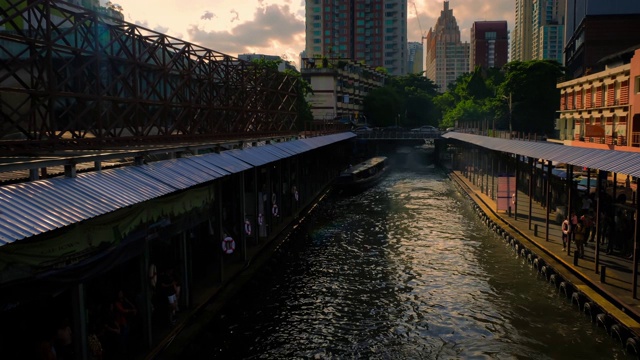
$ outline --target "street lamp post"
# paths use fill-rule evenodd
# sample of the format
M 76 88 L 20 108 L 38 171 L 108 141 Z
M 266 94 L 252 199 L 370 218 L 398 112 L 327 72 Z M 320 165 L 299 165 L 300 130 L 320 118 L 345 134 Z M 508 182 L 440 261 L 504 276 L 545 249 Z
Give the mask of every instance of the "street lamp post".
M 512 93 L 510 92 L 508 97 L 504 95 L 502 95 L 502 97 L 504 100 L 508 100 L 509 116 L 509 138 L 511 138 L 513 133 L 512 126 Z
M 509 125 L 510 137 L 511 137 L 513 133 L 512 126 L 512 94 L 510 91 L 509 96 Z

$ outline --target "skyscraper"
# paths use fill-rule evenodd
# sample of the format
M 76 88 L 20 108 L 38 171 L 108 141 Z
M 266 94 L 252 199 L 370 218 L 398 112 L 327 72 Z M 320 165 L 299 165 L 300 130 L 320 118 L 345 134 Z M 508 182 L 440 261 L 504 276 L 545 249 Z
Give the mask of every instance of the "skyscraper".
M 532 30 L 532 58 L 539 60 L 555 60 L 563 64 L 564 33 L 565 15 L 565 0 L 533 0 L 533 10 L 532 19 L 533 23 Z
M 532 21 L 533 7 L 532 0 L 515 0 L 515 20 L 511 40 L 511 61 L 527 61 L 532 59 Z
M 449 9 L 449 1 L 444 1 L 444 8 L 434 27 L 429 29 L 426 39 L 425 75 L 435 83 L 438 87 L 440 92 L 444 92 L 448 89 L 448 85 L 455 81 L 459 76 L 469 71 L 469 43 L 462 43 L 460 40 L 460 31 L 455 18 L 453 15 L 453 10 Z
M 408 56 L 407 73 L 414 74 L 421 74 L 423 71 L 423 44 L 419 42 L 408 42 Z
M 472 72 L 476 66 L 480 66 L 485 69 L 492 68 L 501 68 L 508 60 L 508 36 L 507 21 L 478 21 L 473 23 L 471 30 L 470 63 L 469 71 Z
M 306 0 L 306 53 L 307 57 L 347 58 L 358 62 L 363 61 L 368 65 L 374 67 L 385 67 L 392 75 L 401 75 L 406 74 L 407 58 L 407 0 Z

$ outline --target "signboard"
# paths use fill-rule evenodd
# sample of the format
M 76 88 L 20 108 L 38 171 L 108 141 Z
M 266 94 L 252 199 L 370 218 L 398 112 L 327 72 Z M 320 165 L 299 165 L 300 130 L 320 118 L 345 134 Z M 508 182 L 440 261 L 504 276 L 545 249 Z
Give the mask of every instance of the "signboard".
M 603 127 L 602 126 L 596 125 L 587 124 L 585 127 L 585 131 L 584 136 L 587 137 L 604 137 L 605 135 L 605 131 Z
M 499 175 L 497 183 L 497 202 L 496 200 L 497 211 L 508 211 L 509 207 L 513 206 L 512 203 L 513 196 L 516 191 L 516 177 L 510 174 L 505 175 Z

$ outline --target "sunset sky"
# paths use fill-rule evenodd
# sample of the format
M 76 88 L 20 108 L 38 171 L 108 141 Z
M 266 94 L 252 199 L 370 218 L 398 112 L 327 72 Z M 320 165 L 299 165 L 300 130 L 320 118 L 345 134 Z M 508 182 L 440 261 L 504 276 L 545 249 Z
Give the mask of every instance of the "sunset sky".
M 256 53 L 282 56 L 298 66 L 300 52 L 304 50 L 305 42 L 305 18 L 304 0 L 112 0 L 122 7 L 125 20 L 180 39 L 233 56 L 245 53 Z M 509 29 L 512 30 L 514 15 L 514 0 L 451 0 L 449 4 L 461 30 L 463 41 L 469 41 L 470 28 L 474 21 L 491 20 L 507 20 Z M 413 1 L 408 1 L 408 41 L 421 41 L 419 21 L 425 34 L 434 25 L 443 7 L 443 0 L 415 0 L 415 7 Z M 416 19 L 416 7 L 419 13 Z M 103 5 L 107 0 L 100 0 Z

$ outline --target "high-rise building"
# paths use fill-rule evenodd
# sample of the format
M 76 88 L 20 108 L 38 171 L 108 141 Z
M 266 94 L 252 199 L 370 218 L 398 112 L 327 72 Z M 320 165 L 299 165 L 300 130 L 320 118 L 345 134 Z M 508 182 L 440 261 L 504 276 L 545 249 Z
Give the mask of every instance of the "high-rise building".
M 401 75 L 406 74 L 407 59 L 407 0 L 305 0 L 306 22 L 306 45 L 305 49 L 307 57 L 312 58 L 324 57 L 333 59 L 340 58 L 361 62 L 373 67 L 385 67 L 391 75 Z
M 527 61 L 532 59 L 532 28 L 533 0 L 515 0 L 515 20 L 513 30 L 511 37 L 511 61 Z
M 469 71 L 472 72 L 476 66 L 480 66 L 485 69 L 492 68 L 500 68 L 508 62 L 508 29 L 506 21 L 477 21 L 473 23 L 471 30 L 470 59 L 469 63 L 470 65 Z
M 564 33 L 565 15 L 565 0 L 533 0 L 532 31 L 532 58 L 539 60 L 555 60 L 563 64 Z
M 449 1 L 444 1 L 444 8 L 434 27 L 429 29 L 426 39 L 425 75 L 437 85 L 440 92 L 445 92 L 448 88 L 449 84 L 453 83 L 460 75 L 469 72 L 469 49 L 470 47 L 468 42 L 462 43 L 460 39 L 460 31 L 452 9 L 449 9 Z
M 407 73 L 414 74 L 421 74 L 423 71 L 423 44 L 419 42 L 408 42 L 408 56 Z
M 605 67 L 601 60 L 611 54 L 626 50 L 640 42 L 640 1 L 620 0 L 609 0 L 605 1 L 599 0 L 568 0 L 566 4 L 566 15 L 564 61 L 569 77 L 578 77 L 592 73 L 603 71 Z

